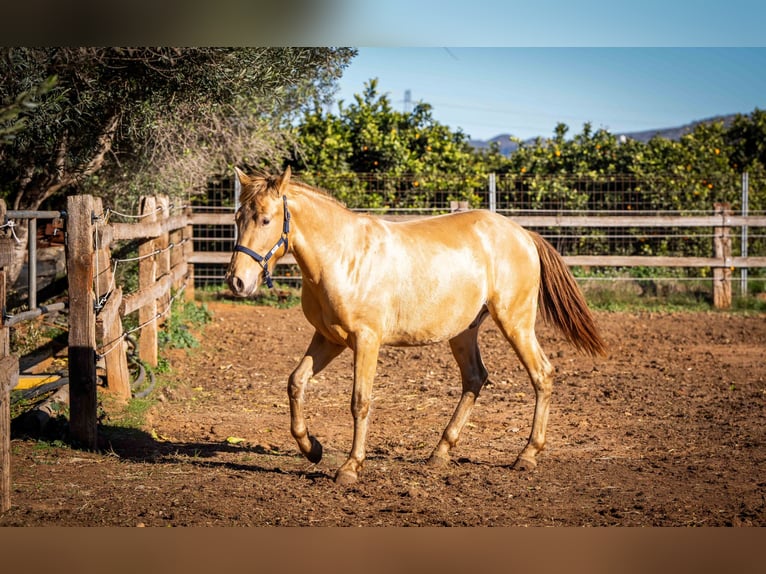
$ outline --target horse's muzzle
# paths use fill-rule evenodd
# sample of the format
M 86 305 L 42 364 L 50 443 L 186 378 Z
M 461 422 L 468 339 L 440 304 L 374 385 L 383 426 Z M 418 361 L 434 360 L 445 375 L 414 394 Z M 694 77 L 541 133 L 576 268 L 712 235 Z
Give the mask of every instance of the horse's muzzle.
M 251 294 L 253 290 L 252 285 L 249 289 L 248 286 L 242 278 L 235 274 L 227 273 L 225 277 L 225 280 L 233 294 L 238 297 L 246 297 Z

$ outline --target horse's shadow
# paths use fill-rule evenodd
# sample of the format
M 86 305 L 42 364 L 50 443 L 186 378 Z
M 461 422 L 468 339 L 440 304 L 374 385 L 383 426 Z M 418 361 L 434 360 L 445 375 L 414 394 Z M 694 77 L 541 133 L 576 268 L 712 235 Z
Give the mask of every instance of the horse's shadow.
M 100 424 L 98 428 L 98 452 L 105 455 L 112 455 L 123 461 L 162 465 L 190 465 L 203 468 L 216 468 L 242 472 L 299 476 L 311 480 L 332 479 L 331 472 L 308 462 L 298 452 L 290 453 L 246 443 L 234 444 L 224 441 L 181 441 L 162 439 L 146 431 L 139 429 Z M 37 432 L 28 425 L 24 427 L 17 425 L 12 434 L 13 439 L 63 442 L 68 443 L 71 448 L 78 449 L 79 445 L 70 440 L 66 419 L 57 417 L 52 424 L 47 424 L 43 432 Z M 240 461 L 222 458 L 234 454 Z
M 98 427 L 98 452 L 105 455 L 111 455 L 123 461 L 161 465 L 189 465 L 193 467 L 270 475 L 281 475 L 299 477 L 314 482 L 327 480 L 333 481 L 335 456 L 327 457 L 318 464 L 309 463 L 298 451 L 288 452 L 245 442 L 234 444 L 225 441 L 184 441 L 165 439 L 141 429 L 103 424 Z M 46 425 L 44 432 L 34 432 L 28 424 L 25 428 L 14 425 L 12 437 L 18 439 L 67 442 L 72 448 L 78 449 L 79 445 L 70 440 L 67 421 L 64 417 L 55 417 L 52 424 Z M 394 455 L 384 450 L 377 452 L 374 448 L 368 453 L 367 461 L 386 460 L 407 465 L 413 464 L 418 468 L 431 474 L 449 473 L 448 469 L 431 468 L 422 460 L 400 455 Z M 449 470 L 479 466 L 498 466 L 487 462 L 464 457 L 450 461 Z M 512 464 L 500 464 L 501 468 L 512 468 Z
M 186 464 L 203 468 L 215 468 L 241 472 L 299 476 L 313 480 L 325 478 L 331 480 L 332 474 L 310 463 L 299 453 L 290 453 L 267 448 L 262 445 L 245 443 L 233 444 L 226 441 L 183 441 L 159 439 L 142 430 L 110 427 L 106 425 L 100 429 L 100 447 L 103 452 L 111 452 L 123 460 L 155 464 Z M 239 460 L 223 459 L 222 455 L 236 455 Z

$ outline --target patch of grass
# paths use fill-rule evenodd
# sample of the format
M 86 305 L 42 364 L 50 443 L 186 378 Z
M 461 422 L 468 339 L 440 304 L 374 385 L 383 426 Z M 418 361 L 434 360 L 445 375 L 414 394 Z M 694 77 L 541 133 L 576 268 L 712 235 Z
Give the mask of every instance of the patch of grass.
M 705 296 L 698 293 L 686 293 L 680 292 L 661 295 L 646 295 L 633 293 L 620 290 L 605 288 L 590 288 L 585 290 L 587 302 L 591 308 L 604 311 L 689 311 L 709 311 L 713 309 L 712 305 Z
M 109 415 L 108 420 L 110 426 L 114 427 L 134 429 L 140 429 L 144 426 L 149 409 L 155 404 L 155 399 L 147 397 L 148 398 L 134 398 L 130 400 L 124 408 Z
M 736 311 L 747 312 L 766 313 L 766 299 L 761 299 L 754 297 L 740 297 L 742 296 L 733 298 L 732 303 L 732 310 Z
M 18 356 L 24 356 L 33 352 L 44 345 L 57 338 L 65 334 L 66 330 L 57 326 L 53 326 L 43 323 L 42 317 L 34 320 L 21 323 L 18 324 L 11 329 L 10 348 L 11 354 Z
M 59 448 L 69 449 L 70 445 L 63 441 L 64 440 L 56 439 L 54 440 L 38 440 L 34 443 L 33 450 L 37 452 L 47 452 Z
M 623 269 L 617 268 L 585 268 L 573 267 L 572 271 L 578 279 L 591 308 L 609 311 L 632 311 L 636 310 L 657 311 L 714 311 L 712 279 L 704 274 L 690 276 L 688 270 L 641 267 Z M 766 305 L 754 298 L 742 298 L 733 302 L 732 308 L 726 311 L 757 311 L 765 309 Z
M 290 308 L 300 304 L 301 289 L 293 285 L 274 282 L 274 288 L 269 289 L 262 285 L 253 296 L 246 298 L 242 298 L 234 297 L 226 285 L 212 285 L 195 289 L 195 298 L 201 301 L 226 300 L 248 305 L 265 306 L 269 306 L 279 308 Z
M 212 314 L 204 303 L 198 305 L 196 302 L 176 300 L 173 305 L 170 315 L 163 328 L 158 334 L 158 341 L 161 348 L 192 348 L 197 346 L 199 342 L 193 333 L 191 329 L 199 328 L 208 323 L 212 318 Z

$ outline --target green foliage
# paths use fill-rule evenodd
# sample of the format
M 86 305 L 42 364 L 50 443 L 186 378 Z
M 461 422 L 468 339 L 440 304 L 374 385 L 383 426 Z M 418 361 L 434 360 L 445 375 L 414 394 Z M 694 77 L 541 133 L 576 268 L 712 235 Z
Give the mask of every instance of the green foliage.
M 355 52 L 345 48 L 192 48 L 0 47 L 0 106 L 10 106 L 11 115 L 26 101 L 24 94 L 34 94 L 35 107 L 23 110 L 24 125 L 12 125 L 14 138 L 0 148 L 0 195 L 19 208 L 35 208 L 63 197 L 65 193 L 94 191 L 102 197 L 147 194 L 157 190 L 168 194 L 203 187 L 210 174 L 238 161 L 273 165 L 280 164 L 290 144 L 282 129 L 307 100 L 326 97 L 333 83 Z M 56 76 L 55 86 L 45 83 Z
M 158 334 L 158 341 L 161 348 L 192 348 L 197 346 L 199 342 L 192 331 L 192 329 L 201 327 L 212 319 L 212 315 L 205 304 L 197 304 L 191 301 L 183 301 L 178 299 L 173 303 L 170 315 L 163 328 Z
M 326 111 L 318 104 L 306 111 L 296 130 L 300 151 L 292 160 L 305 182 L 330 190 L 349 207 L 383 208 L 392 206 L 410 208 L 429 208 L 452 199 L 468 200 L 476 205 L 479 200 L 475 192 L 484 186 L 487 175 L 485 166 L 468 142 L 467 136 L 461 132 L 453 132 L 433 119 L 430 105 L 422 102 L 415 105 L 411 113 L 395 111 L 387 94 L 378 94 L 376 79 L 365 85 L 364 94 L 354 96 L 356 100 L 347 107 L 341 102 L 338 115 Z
M 0 106 L 0 144 L 8 144 L 12 142 L 17 134 L 25 129 L 26 125 L 26 119 L 25 114 L 31 113 L 38 105 L 37 100 L 53 89 L 57 82 L 57 76 L 52 76 L 41 81 L 40 84 L 18 94 L 13 102 Z
M 524 145 L 510 157 L 502 169 L 509 177 L 505 192 L 526 209 L 545 210 L 671 211 L 681 213 L 702 212 L 709 213 L 715 201 L 736 202 L 739 188 L 739 174 L 730 161 L 731 149 L 725 141 L 726 131 L 720 123 L 701 124 L 678 141 L 657 137 L 644 144 L 633 140 L 620 141 L 616 136 L 604 130 L 593 132 L 589 124 L 585 124 L 582 133 L 565 140 L 566 126 L 559 124 L 553 139 L 539 139 L 532 145 Z
M 261 286 L 253 296 L 246 298 L 237 298 L 233 300 L 245 305 L 267 306 L 279 308 L 289 308 L 299 305 L 301 300 L 300 288 L 276 282 L 271 290 Z M 223 285 L 211 285 L 204 287 L 195 289 L 195 297 L 203 302 L 206 301 L 220 299 L 232 299 L 231 293 L 228 287 Z
M 585 123 L 581 132 L 568 138 L 569 127 L 559 122 L 552 137 L 524 144 L 508 158 L 499 154 L 497 146 L 481 151 L 473 150 L 462 131 L 453 132 L 433 119 L 430 105 L 420 101 L 409 114 L 394 110 L 387 95 L 378 93 L 376 79 L 369 81 L 348 107 L 341 101 L 337 115 L 317 104 L 306 112 L 295 129 L 300 151 L 292 160 L 304 180 L 329 190 L 351 207 L 380 208 L 430 208 L 444 205 L 449 199 L 467 200 L 475 207 L 481 206 L 488 173 L 498 173 L 498 201 L 511 211 L 671 211 L 677 213 L 711 212 L 714 202 L 726 202 L 736 209 L 740 200 L 740 174 L 744 168 L 752 173 L 750 203 L 752 210 L 766 210 L 766 113 L 757 109 L 749 116 L 739 115 L 728 128 L 721 122 L 701 123 L 677 141 L 656 137 L 646 143 L 619 137 Z M 649 245 L 642 245 L 645 254 Z

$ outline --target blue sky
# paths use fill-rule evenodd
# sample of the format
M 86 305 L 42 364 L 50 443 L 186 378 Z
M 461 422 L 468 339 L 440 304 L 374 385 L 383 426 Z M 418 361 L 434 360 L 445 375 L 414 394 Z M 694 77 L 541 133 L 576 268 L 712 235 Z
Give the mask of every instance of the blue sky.
M 365 82 L 378 77 L 380 91 L 387 93 L 397 109 L 404 109 L 405 90 L 410 90 L 412 101 L 424 101 L 432 105 L 434 119 L 455 129 L 460 128 L 474 139 L 486 139 L 504 132 L 520 137 L 551 136 L 558 121 L 568 124 L 571 134 L 580 132 L 585 121 L 615 133 L 675 126 L 722 114 L 752 112 L 755 108 L 766 109 L 766 48 L 679 48 L 657 47 L 626 48 L 414 47 L 375 46 L 361 48 L 339 82 L 338 98 L 352 103 L 354 94 L 362 92 Z
M 762 0 L 606 0 L 318 0 L 324 9 L 325 17 L 309 26 L 308 32 L 348 44 L 363 46 L 537 46 L 696 46 L 763 46 L 766 8 Z
M 644 0 L 640 2 L 613 0 L 410 0 L 365 1 L 361 0 L 328 0 L 322 24 L 311 28 L 325 44 L 358 46 L 359 53 L 341 78 L 338 97 L 350 102 L 370 78 L 379 78 L 379 90 L 387 92 L 396 106 L 403 110 L 406 89 L 410 91 L 412 100 L 430 102 L 436 120 L 482 140 L 506 132 L 522 138 L 551 135 L 557 122 L 567 123 L 571 134 L 580 132 L 585 122 L 617 133 L 675 126 L 722 114 L 752 112 L 756 107 L 766 109 L 766 3 L 761 0 Z

